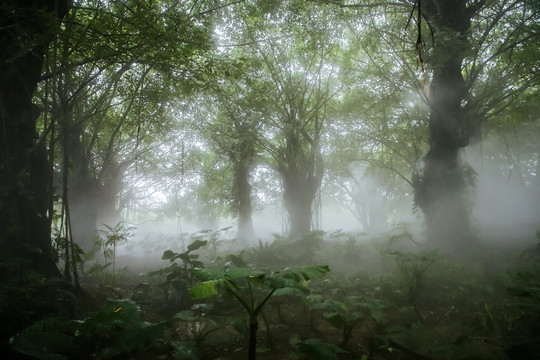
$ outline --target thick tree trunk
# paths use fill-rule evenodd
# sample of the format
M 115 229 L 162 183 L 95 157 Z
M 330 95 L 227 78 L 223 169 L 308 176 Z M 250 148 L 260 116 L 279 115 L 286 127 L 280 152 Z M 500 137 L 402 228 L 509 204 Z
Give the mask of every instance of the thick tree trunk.
M 427 236 L 428 242 L 447 251 L 455 252 L 465 248 L 472 238 L 472 233 L 469 217 L 470 212 L 465 199 L 466 178 L 459 157 L 459 150 L 467 145 L 468 137 L 463 133 L 462 128 L 464 114 L 460 104 L 464 98 L 464 83 L 461 73 L 461 62 L 457 59 L 450 59 L 444 67 L 435 70 L 434 77 L 430 90 L 431 111 L 429 121 L 430 149 L 424 160 L 424 166 L 423 175 L 416 190 L 415 199 L 425 215 Z
M 251 185 L 249 184 L 250 170 L 250 164 L 244 161 L 234 161 L 234 189 L 233 189 L 235 200 L 235 206 L 238 213 L 238 225 L 237 238 L 244 240 L 251 240 L 255 238 L 255 235 L 252 218 Z
M 75 127 L 72 119 L 63 125 L 70 141 L 66 143 L 65 149 L 68 153 L 70 174 L 69 181 L 69 207 L 73 237 L 76 243 L 86 252 L 92 251 L 94 247 L 94 239 L 98 234 L 98 229 L 104 224 L 113 226 L 120 220 L 119 201 L 123 187 L 123 176 L 130 163 L 119 163 L 112 160 L 104 162 L 98 178 L 94 175 L 87 150 L 81 140 L 83 128 L 79 125 Z
M 319 174 L 314 174 L 310 172 L 303 173 L 298 170 L 296 164 L 292 164 L 288 168 L 288 172 L 282 172 L 284 205 L 288 214 L 290 229 L 290 235 L 293 237 L 301 235 L 311 231 L 312 219 L 312 205 L 321 182 L 322 178 Z
M 464 83 L 461 73 L 461 59 L 450 58 L 442 68 L 435 69 L 434 78 L 430 88 L 430 97 L 431 111 L 429 121 L 430 149 L 424 160 L 425 167 L 421 181 L 421 188 L 417 190 L 416 199 L 418 204 L 422 209 L 425 216 L 428 241 L 434 245 L 450 251 L 456 250 L 463 247 L 470 239 L 472 235 L 469 219 L 469 210 L 464 198 L 465 180 L 463 169 L 459 159 L 459 150 L 467 144 L 468 140 L 462 132 L 463 114 L 461 103 L 465 96 Z M 447 54 L 440 54 L 441 58 Z
M 457 253 L 465 249 L 470 243 L 473 237 L 470 221 L 470 210 L 465 199 L 464 190 L 466 184 L 463 169 L 459 162 L 458 149 L 438 150 L 433 146 L 424 160 L 425 166 L 420 185 L 415 194 L 416 203 L 420 206 L 424 214 L 426 223 L 426 234 L 429 244 L 449 252 Z
M 307 140 L 294 127 L 286 134 L 285 138 L 287 139 L 282 161 L 278 166 L 278 171 L 282 177 L 284 206 L 287 211 L 289 222 L 289 235 L 292 237 L 300 236 L 312 230 L 312 206 L 319 188 L 321 184 L 324 173 L 324 169 L 323 162 L 318 141 L 319 137 L 318 131 L 312 138 Z
M 292 237 L 301 235 L 311 231 L 312 209 L 312 205 L 314 198 L 308 194 L 304 194 L 302 186 L 295 183 L 293 184 L 283 185 L 290 190 L 284 190 L 284 201 L 285 207 L 288 213 L 290 226 L 290 234 Z
M 422 174 L 416 181 L 415 202 L 422 210 L 425 216 L 428 242 L 449 252 L 460 252 L 466 248 L 473 238 L 469 215 L 470 211 L 465 196 L 465 190 L 467 183 L 464 167 L 459 158 L 459 150 L 467 145 L 470 137 L 466 108 L 463 104 L 467 96 L 466 85 L 462 75 L 462 62 L 470 47 L 466 34 L 470 27 L 470 20 L 473 10 L 466 7 L 466 2 L 462 1 L 458 2 L 446 0 L 436 1 L 423 1 L 423 11 L 434 30 L 434 38 L 435 44 L 431 58 L 430 64 L 433 69 L 433 78 L 429 91 L 430 110 L 429 125 L 430 150 L 424 159 L 424 169 Z
M 13 354 L 7 340 L 21 329 L 51 309 L 43 298 L 32 298 L 31 294 L 38 295 L 38 290 L 46 290 L 47 284 L 43 279 L 61 275 L 56 266 L 51 244 L 50 222 L 53 197 L 51 193 L 51 174 L 45 144 L 38 141 L 36 130 L 36 122 L 40 111 L 31 101 L 40 77 L 46 48 L 54 38 L 57 26 L 54 20 L 66 14 L 68 6 L 67 1 L 51 0 L 34 1 L 28 0 L 5 0 L 0 7 L 0 203 L 0 253 L 2 257 L 0 264 L 0 284 L 4 296 L 9 300 L 0 306 L 0 352 L 3 358 L 16 359 L 19 355 Z
M 54 15 L 61 17 L 67 12 L 68 2 L 51 0 L 38 2 L 21 0 L 4 2 L 0 11 L 0 101 L 0 168 L 2 172 L 0 179 L 0 240 L 3 252 L 12 254 L 30 260 L 29 264 L 36 270 L 46 275 L 58 275 L 52 254 L 50 232 L 50 216 L 48 212 L 52 198 L 50 191 L 48 164 L 45 145 L 37 142 L 36 125 L 40 110 L 31 102 L 41 74 L 45 50 L 54 37 L 57 24 L 53 21 Z
M 2 250 L 10 249 L 16 254 L 30 257 L 31 263 L 45 273 L 54 273 L 50 239 L 50 224 L 48 218 L 49 203 L 52 199 L 47 181 L 49 177 L 47 169 L 48 163 L 44 146 L 37 145 L 35 129 L 36 121 L 40 111 L 30 102 L 40 74 L 42 61 L 39 57 L 30 54 L 16 60 L 2 59 L 0 66 L 0 113 L 1 118 L 0 135 L 2 142 L 0 154 L 0 166 L 2 173 L 0 180 L 0 227 L 2 231 Z

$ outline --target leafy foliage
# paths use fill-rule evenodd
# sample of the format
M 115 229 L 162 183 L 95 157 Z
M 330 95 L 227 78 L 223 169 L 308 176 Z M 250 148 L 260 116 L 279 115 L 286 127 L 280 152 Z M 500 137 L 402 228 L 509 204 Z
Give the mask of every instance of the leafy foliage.
M 339 360 L 339 354 L 346 354 L 347 352 L 333 344 L 328 343 L 324 342 L 319 339 L 313 339 L 313 338 L 302 340 L 296 338 L 291 339 L 291 343 L 304 355 L 306 359 L 321 360 Z
M 190 293 L 194 299 L 205 298 L 218 295 L 220 286 L 235 298 L 247 313 L 249 318 L 249 342 L 248 359 L 254 360 L 256 356 L 256 347 L 258 324 L 258 318 L 263 308 L 275 292 L 280 289 L 289 288 L 297 289 L 305 293 L 309 293 L 309 289 L 305 286 L 310 280 L 320 278 L 330 271 L 329 266 L 324 265 L 320 266 L 307 266 L 291 268 L 287 268 L 279 272 L 269 274 L 263 270 L 235 267 L 230 267 L 224 271 L 220 271 L 204 269 L 197 269 L 193 270 L 197 277 L 205 281 L 190 288 Z
M 158 276 L 165 277 L 163 282 L 158 286 L 164 291 L 165 297 L 167 303 L 175 303 L 184 300 L 188 292 L 188 288 L 196 282 L 192 272 L 195 269 L 201 268 L 205 265 L 199 259 L 200 255 L 194 252 L 207 245 L 209 241 L 198 239 L 189 244 L 184 252 L 177 253 L 169 249 L 163 253 L 162 259 L 170 262 L 169 266 L 149 273 L 150 276 Z
M 81 321 L 61 320 L 57 318 L 44 319 L 33 324 L 12 338 L 11 342 L 12 346 L 16 351 L 35 358 L 45 360 L 58 360 L 72 358 L 76 356 L 81 359 L 110 359 L 131 354 L 138 350 L 146 349 L 154 345 L 160 335 L 168 325 L 164 322 L 156 324 L 149 324 L 142 319 L 140 310 L 133 302 L 125 300 L 111 301 L 99 312 Z
M 191 307 L 191 309 L 182 311 L 174 315 L 174 318 L 180 320 L 189 334 L 190 338 L 195 342 L 195 346 L 199 348 L 206 337 L 211 333 L 222 328 L 206 314 L 211 310 L 211 306 L 207 304 L 196 304 Z
M 124 222 L 119 222 L 114 226 L 104 224 L 105 229 L 100 231 L 102 235 L 95 240 L 95 253 L 97 253 L 95 264 L 86 271 L 87 275 L 97 274 L 102 275 L 106 284 L 110 286 L 114 286 L 118 275 L 116 268 L 116 258 L 117 246 L 127 243 L 130 237 L 134 237 L 132 232 L 136 227 L 128 226 Z M 104 263 L 100 264 L 97 258 L 102 254 Z M 113 268 L 109 271 L 109 267 Z

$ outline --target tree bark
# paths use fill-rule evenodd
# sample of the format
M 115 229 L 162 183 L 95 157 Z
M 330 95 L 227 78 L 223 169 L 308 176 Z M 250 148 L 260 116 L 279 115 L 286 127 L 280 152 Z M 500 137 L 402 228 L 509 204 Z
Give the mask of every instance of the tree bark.
M 470 46 L 467 36 L 473 11 L 467 6 L 465 1 L 456 1 L 444 0 L 440 1 L 428 0 L 422 3 L 422 10 L 434 32 L 434 46 L 429 65 L 433 68 L 433 79 L 429 89 L 430 114 L 429 119 L 429 150 L 424 159 L 423 173 L 415 181 L 415 202 L 422 210 L 425 216 L 427 241 L 431 244 L 449 252 L 461 252 L 472 242 L 473 236 L 465 191 L 467 184 L 464 167 L 459 158 L 459 150 L 467 145 L 471 135 L 468 129 L 466 109 L 464 103 L 467 97 L 467 89 L 462 73 L 462 63 Z
M 68 194 L 69 198 L 71 224 L 73 236 L 76 243 L 87 253 L 94 249 L 93 239 L 97 234 L 98 201 L 99 185 L 96 180 L 87 174 L 87 169 L 80 168 L 69 180 L 69 190 Z
M 97 198 L 99 202 L 98 204 L 99 212 L 97 218 L 97 224 L 99 228 L 102 224 L 113 225 L 120 221 L 121 215 L 121 199 L 124 186 L 123 182 L 125 173 L 134 160 L 118 161 L 117 162 L 114 157 L 105 161 L 102 166 L 98 181 L 98 194 Z
M 301 235 L 311 231 L 312 209 L 312 204 L 314 200 L 316 192 L 313 191 L 311 186 L 305 181 L 294 174 L 290 174 L 283 178 L 284 194 L 284 205 L 287 211 L 289 217 L 290 235 L 293 237 Z
M 45 275 L 57 275 L 58 271 L 54 262 L 51 245 L 49 208 L 52 201 L 51 187 L 48 182 L 50 178 L 48 169 L 47 150 L 44 143 L 39 143 L 36 132 L 36 121 L 40 113 L 39 108 L 32 103 L 32 97 L 40 78 L 46 48 L 56 35 L 59 23 L 55 20 L 65 16 L 69 7 L 69 2 L 52 0 L 44 1 L 17 0 L 4 2 L 0 13 L 0 93 L 0 168 L 2 172 L 0 179 L 0 227 L 2 231 L 0 242 L 3 251 L 28 260 L 32 268 Z
M 252 217 L 252 209 L 251 194 L 252 188 L 250 184 L 249 184 L 250 170 L 251 165 L 249 161 L 234 161 L 234 190 L 233 188 L 235 207 L 238 213 L 238 225 L 237 238 L 244 240 L 251 240 L 255 238 L 255 234 Z
M 284 205 L 288 213 L 290 230 L 290 236 L 294 237 L 302 235 L 312 230 L 311 222 L 312 218 L 312 205 L 322 181 L 323 173 L 322 158 L 318 147 L 311 145 L 310 149 L 302 149 L 298 146 L 291 146 L 288 148 L 294 150 L 286 157 L 290 161 L 280 165 L 279 172 L 282 176 Z M 290 138 L 289 142 L 294 141 Z
M 67 13 L 69 2 L 57 0 L 3 0 L 0 9 L 0 198 L 0 253 L 2 257 L 0 264 L 0 284 L 3 294 L 9 301 L 3 303 L 0 309 L 0 352 L 4 358 L 16 359 L 21 355 L 13 354 L 8 342 L 10 337 L 45 313 L 54 311 L 44 298 L 34 299 L 27 296 L 50 286 L 44 279 L 61 276 L 57 268 L 51 244 L 51 212 L 53 199 L 50 168 L 45 143 L 39 141 L 36 131 L 36 124 L 40 111 L 32 102 L 33 95 L 39 81 L 47 47 L 54 39 L 58 30 L 58 20 Z

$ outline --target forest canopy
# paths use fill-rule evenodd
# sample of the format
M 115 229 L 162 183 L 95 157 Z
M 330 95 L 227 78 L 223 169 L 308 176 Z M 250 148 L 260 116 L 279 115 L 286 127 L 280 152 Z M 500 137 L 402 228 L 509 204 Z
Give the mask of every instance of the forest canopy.
M 513 183 L 532 198 L 538 195 L 538 7 L 527 1 L 408 2 L 318 1 L 77 1 L 48 9 L 15 2 L 3 4 L 3 47 L 2 114 L 4 147 L 2 165 L 6 170 L 3 202 L 20 204 L 18 211 L 5 206 L 7 227 L 49 252 L 50 229 L 87 252 L 101 224 L 171 219 L 205 230 L 231 224 L 237 227 L 237 237 L 247 240 L 259 237 L 252 218 L 266 208 L 282 214 L 272 230 L 299 236 L 332 221 L 332 213 L 351 215 L 342 226 L 372 233 L 411 219 L 411 212 L 425 219 L 427 241 L 449 252 L 462 250 L 478 240 L 475 210 L 482 216 L 482 201 L 474 208 L 477 193 L 499 182 Z M 533 204 L 522 204 L 524 213 L 537 210 Z

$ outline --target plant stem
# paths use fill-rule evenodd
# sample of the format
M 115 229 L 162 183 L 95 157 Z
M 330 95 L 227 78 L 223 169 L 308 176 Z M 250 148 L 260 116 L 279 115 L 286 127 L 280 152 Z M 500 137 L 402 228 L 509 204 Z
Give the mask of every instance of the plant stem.
M 256 347 L 257 339 L 258 323 L 256 315 L 254 318 L 250 317 L 249 331 L 248 360 L 256 360 Z

